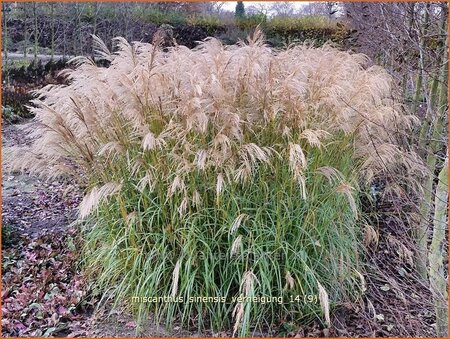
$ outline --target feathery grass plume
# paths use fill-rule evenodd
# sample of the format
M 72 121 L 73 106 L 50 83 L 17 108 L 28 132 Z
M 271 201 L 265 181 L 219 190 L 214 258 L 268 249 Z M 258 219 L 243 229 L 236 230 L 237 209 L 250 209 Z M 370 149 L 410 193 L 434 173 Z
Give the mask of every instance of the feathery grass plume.
M 329 305 L 329 299 L 328 294 L 324 287 L 317 281 L 317 282 L 319 293 L 318 292 L 319 297 L 319 301 L 323 312 L 325 317 L 325 322 L 328 328 L 329 327 L 331 326 L 330 314 Z
M 188 207 L 188 198 L 186 197 L 184 197 L 179 205 L 179 206 L 177 210 L 180 216 L 180 219 L 185 214 Z
M 96 37 L 97 55 L 110 61 L 110 67 L 99 67 L 87 58 L 76 58 L 73 69 L 63 72 L 68 84 L 47 86 L 39 90 L 31 108 L 37 126 L 32 133 L 33 143 L 30 147 L 4 149 L 4 171 L 24 170 L 50 177 L 69 175 L 87 189 L 81 208 L 83 223 L 96 225 L 85 230 L 84 266 L 86 273 L 104 295 L 102 300 L 114 299 L 113 306 L 134 295 L 222 296 L 230 298 L 240 293 L 276 296 L 315 294 L 320 280 L 321 304 L 301 303 L 260 305 L 256 303 L 237 304 L 233 312 L 225 303 L 175 303 L 165 307 L 151 302 L 130 306 L 138 321 L 144 321 L 149 312 L 169 326 L 175 317 L 187 326 L 195 322 L 199 329 L 219 331 L 234 328 L 242 336 L 288 317 L 309 321 L 318 314 L 323 314 L 327 323 L 331 305 L 355 300 L 361 284 L 355 277 L 354 269 L 363 274 L 359 260 L 364 247 L 365 218 L 360 199 L 375 178 L 391 178 L 390 194 L 403 194 L 419 177 L 425 168 L 415 153 L 403 149 L 399 140 L 417 122 L 392 100 L 391 77 L 383 69 L 370 65 L 366 56 L 337 50 L 328 45 L 318 48 L 307 45 L 293 45 L 284 50 L 275 50 L 265 45 L 262 32 L 257 31 L 252 37 L 233 46 L 225 46 L 213 37 L 205 40 L 192 50 L 179 45 L 162 50 L 158 45 L 115 39 L 112 52 Z M 183 268 L 179 259 L 173 269 L 167 265 L 182 257 Z M 228 256 L 237 250 L 240 241 L 239 255 Z
M 413 259 L 414 255 L 412 251 L 406 247 L 403 243 L 394 236 L 389 234 L 387 238 L 389 246 L 397 252 L 402 260 L 407 263 L 412 267 L 414 267 L 414 263 Z
M 367 290 L 366 286 L 366 282 L 364 277 L 359 271 L 355 269 L 356 270 L 354 270 L 360 280 L 361 284 L 361 292 L 363 293 Z
M 246 297 L 250 295 L 254 288 L 254 284 L 259 282 L 257 278 L 253 272 L 251 271 L 245 271 L 243 275 L 241 283 L 240 291 L 246 295 Z
M 196 189 L 193 193 L 192 198 L 192 203 L 198 208 L 200 208 L 202 204 L 202 200 L 201 196 L 197 190 Z
M 230 233 L 233 234 L 235 233 L 240 226 L 242 222 L 248 218 L 248 215 L 243 213 L 237 216 L 233 222 L 230 228 Z
M 367 306 L 369 310 L 370 311 L 371 311 L 373 315 L 373 318 L 375 321 L 377 313 L 374 306 L 373 307 L 373 303 L 367 298 L 366 297 L 367 301 Z
M 94 49 L 95 55 L 94 53 L 95 58 L 102 60 L 106 60 L 111 61 L 111 53 L 107 46 L 106 45 L 103 40 L 101 40 L 98 36 L 94 35 L 91 35 L 93 41 L 92 41 Z
M 249 321 L 253 301 L 250 299 L 255 296 L 255 284 L 260 284 L 255 274 L 251 271 L 246 271 L 243 275 L 241 281 L 239 291 L 241 296 L 245 298 L 249 298 L 249 300 L 244 300 L 244 302 L 238 301 L 234 308 L 232 316 L 236 320 L 233 329 L 233 337 L 237 330 L 241 327 L 241 336 L 246 333 L 245 328 L 249 326 L 247 325 Z
M 328 180 L 330 184 L 332 184 L 341 183 L 344 179 L 344 177 L 342 173 L 341 173 L 336 169 L 332 167 L 328 166 L 324 166 L 317 169 L 316 172 L 317 173 L 324 175 Z
M 336 192 L 341 193 L 343 193 L 347 198 L 350 206 L 354 214 L 356 220 L 358 217 L 358 210 L 355 199 L 354 199 L 352 191 L 355 189 L 349 185 L 345 183 L 341 183 L 336 189 Z
M 235 255 L 237 255 L 242 244 L 242 235 L 239 235 L 234 241 L 231 248 L 230 252 L 230 256 L 233 257 Z
M 172 275 L 173 280 L 172 281 L 172 285 L 171 296 L 174 297 L 178 294 L 177 293 L 179 285 L 179 278 L 181 263 L 181 258 L 177 260 L 177 261 L 174 269 Z
M 379 239 L 379 235 L 377 231 L 370 225 L 366 224 L 364 228 L 364 234 L 363 243 L 365 247 L 367 247 L 371 245 L 373 242 L 377 247 Z
M 222 173 L 219 173 L 217 177 L 216 188 L 216 195 L 219 196 L 220 196 L 221 193 L 224 186 L 224 178 Z
M 286 281 L 285 289 L 289 287 L 289 289 L 293 289 L 294 287 L 294 283 L 295 283 L 293 278 L 290 272 L 288 271 L 286 271 L 285 279 Z
M 135 223 L 137 218 L 136 211 L 132 211 L 134 212 L 129 213 L 126 218 L 126 222 L 125 222 L 128 227 L 134 226 L 132 225 Z
M 312 146 L 318 147 L 319 149 L 322 145 L 321 139 L 323 139 L 330 135 L 331 134 L 326 131 L 322 130 L 315 130 L 305 129 L 307 130 L 303 130 L 300 136 L 305 139 L 306 139 L 308 143 Z
M 232 336 L 234 337 L 238 330 L 240 325 L 241 325 L 241 321 L 243 317 L 244 313 L 244 304 L 241 302 L 240 302 L 235 305 L 235 306 L 232 313 L 232 316 L 235 321 L 233 328 L 233 332 Z
M 82 219 L 86 217 L 90 214 L 92 210 L 96 209 L 102 201 L 112 195 L 120 191 L 122 185 L 114 182 L 104 184 L 101 188 L 94 187 L 83 199 L 79 207 L 79 214 Z

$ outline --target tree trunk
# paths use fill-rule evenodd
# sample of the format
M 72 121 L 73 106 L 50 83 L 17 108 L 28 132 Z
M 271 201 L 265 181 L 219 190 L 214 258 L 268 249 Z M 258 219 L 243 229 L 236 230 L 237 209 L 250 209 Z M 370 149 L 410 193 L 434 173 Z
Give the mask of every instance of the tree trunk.
M 436 316 L 436 333 L 438 337 L 448 337 L 448 302 L 447 283 L 445 278 L 444 265 L 444 254 L 446 253 L 443 248 L 445 244 L 445 238 L 447 227 L 448 189 L 448 155 L 447 157 L 444 166 L 440 172 L 439 177 L 439 181 L 436 190 L 434 218 L 433 232 L 433 236 L 429 254 L 430 267 L 429 268 L 430 284 Z
M 7 47 L 8 33 L 7 26 L 7 22 L 6 7 L 5 3 L 2 3 L 2 7 L 3 23 L 3 46 L 4 58 L 6 59 L 8 58 Z
M 35 2 L 33 2 L 33 10 L 34 28 L 34 62 L 37 62 L 38 46 L 38 28 L 37 9 L 37 3 Z
M 72 55 L 74 55 L 74 57 L 77 53 L 77 42 L 78 36 L 77 32 L 79 29 L 78 17 L 79 11 L 79 5 L 80 4 L 76 3 L 74 5 L 74 28 L 72 32 Z
M 27 56 L 27 51 L 29 39 L 28 24 L 28 17 L 27 4 L 23 2 L 22 7 L 23 5 L 22 9 L 24 14 L 24 52 L 23 54 L 25 59 Z
M 426 114 L 423 121 L 419 134 L 419 154 L 424 157 L 426 156 L 425 150 L 427 150 L 428 138 L 430 131 L 430 127 L 433 116 L 432 113 L 438 111 L 439 91 L 439 84 L 443 81 L 445 82 L 446 78 L 442 79 L 441 73 L 441 69 L 438 68 L 438 70 L 433 76 L 430 94 L 430 101 L 427 106 Z M 437 67 L 439 67 L 442 61 L 442 57 L 447 50 L 447 46 L 445 42 L 445 38 L 444 38 L 440 45 L 437 49 L 436 54 L 436 63 Z M 440 28 L 442 32 L 446 32 L 447 22 L 447 14 L 444 10 L 442 17 L 441 26 Z
M 66 36 L 66 25 L 63 21 L 63 59 L 66 59 L 66 50 L 67 46 L 66 48 L 67 43 Z
M 128 9 L 128 4 L 126 3 L 123 4 L 124 8 L 123 10 L 124 14 L 124 25 L 125 23 L 124 30 L 124 35 L 127 40 L 130 40 L 129 31 L 129 26 Z
M 427 152 L 426 162 L 429 172 L 424 184 L 424 196 L 419 208 L 421 220 L 416 233 L 417 247 L 416 259 L 417 269 L 420 276 L 425 279 L 427 278 L 427 267 L 426 263 L 427 259 L 427 249 L 429 222 L 433 197 L 433 188 L 434 174 L 437 162 L 437 157 L 436 153 L 443 146 L 440 142 L 440 138 L 446 127 L 446 114 L 448 82 L 448 59 L 445 53 L 442 61 L 444 61 L 441 78 L 439 97 L 439 105 L 436 113 L 436 117 L 433 126 L 432 136 L 428 147 L 426 148 Z M 448 41 L 447 39 L 445 45 L 447 51 Z
M 98 2 L 94 2 L 93 22 L 92 27 L 92 35 L 97 35 L 97 25 L 98 7 Z M 95 53 L 94 49 L 94 45 L 92 43 L 91 48 L 91 54 L 93 58 Z
M 98 2 L 95 2 L 94 5 L 93 23 L 93 35 L 96 35 L 97 31 L 97 23 L 98 9 L 99 5 Z
M 82 35 L 81 19 L 83 11 L 84 5 L 85 4 L 83 4 L 80 9 L 78 2 L 77 5 L 77 10 L 78 14 L 77 17 L 79 30 L 78 28 L 78 36 L 77 36 L 79 51 L 79 55 L 83 55 L 83 47 L 84 45 Z
M 55 16 L 54 11 L 55 3 L 52 2 L 50 5 L 51 7 L 51 60 L 55 59 L 54 58 L 55 48 Z
M 415 94 L 413 100 L 412 112 L 415 114 L 417 113 L 417 108 L 420 100 L 420 96 L 422 92 L 423 88 L 423 81 L 424 59 L 424 55 L 423 51 L 424 47 L 424 36 L 426 32 L 426 28 L 429 23 L 429 4 L 427 4 L 427 9 L 425 13 L 424 23 L 423 30 L 419 30 L 421 35 L 419 39 L 419 73 L 417 77 L 416 84 Z

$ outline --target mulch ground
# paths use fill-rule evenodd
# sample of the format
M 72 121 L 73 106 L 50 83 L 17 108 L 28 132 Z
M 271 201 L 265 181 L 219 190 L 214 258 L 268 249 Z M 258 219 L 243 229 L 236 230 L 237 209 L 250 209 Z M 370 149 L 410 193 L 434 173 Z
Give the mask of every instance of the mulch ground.
M 80 193 L 75 186 L 63 181 L 46 181 L 37 177 L 24 174 L 4 174 L 2 181 L 2 336 L 71 336 L 86 335 L 85 324 L 91 304 L 87 302 L 87 285 L 77 267 L 81 243 L 76 231 L 68 225 L 75 219 L 77 207 L 81 199 Z M 25 146 L 31 142 L 28 136 L 28 129 L 20 126 L 7 124 L 2 127 L 3 146 L 21 145 Z
M 76 216 L 76 210 L 81 198 L 80 191 L 69 182 L 61 181 L 49 182 L 30 175 L 4 174 L 2 182 L 2 238 L 2 286 L 2 336 L 59 336 L 76 337 L 135 336 L 135 324 L 130 315 L 113 313 L 107 319 L 108 309 L 103 309 L 93 312 L 95 301 L 89 294 L 89 285 L 84 279 L 79 266 L 82 242 L 76 229 L 69 226 Z M 435 321 L 429 289 L 415 275 L 411 260 L 413 244 L 407 240 L 408 224 L 390 216 L 401 215 L 404 202 L 385 200 L 378 207 L 384 216 L 376 227 L 379 237 L 378 242 L 369 246 L 366 256 L 366 272 L 364 276 L 368 290 L 360 302 L 341 305 L 333 312 L 331 329 L 325 329 L 318 323 L 300 327 L 293 324 L 282 324 L 271 333 L 260 333 L 255 336 L 324 337 L 368 337 L 419 336 L 430 337 L 435 336 Z M 3 146 L 24 145 L 30 142 L 26 130 L 13 125 L 3 125 L 2 130 Z M 197 332 L 187 332 L 175 327 L 175 332 L 169 333 L 159 326 L 150 325 L 143 330 L 142 336 L 199 336 Z M 231 332 L 203 333 L 202 336 L 221 337 L 231 336 Z
M 80 272 L 76 269 L 79 249 L 76 239 L 76 233 L 72 230 L 57 235 L 55 234 L 40 235 L 34 238 L 23 237 L 14 245 L 2 251 L 2 336 L 87 336 L 86 326 L 92 304 L 86 300 L 87 285 Z
M 435 337 L 435 318 L 432 301 L 432 296 L 428 286 L 416 275 L 413 263 L 414 244 L 408 237 L 410 230 L 408 224 L 393 216 L 397 216 L 403 214 L 402 208 L 406 202 L 391 201 L 387 198 L 377 207 L 377 212 L 383 216 L 378 222 L 377 229 L 379 235 L 378 242 L 368 247 L 365 257 L 365 278 L 367 289 L 364 299 L 357 305 L 350 305 L 348 309 L 342 308 L 336 312 L 334 326 L 339 336 L 401 337 Z

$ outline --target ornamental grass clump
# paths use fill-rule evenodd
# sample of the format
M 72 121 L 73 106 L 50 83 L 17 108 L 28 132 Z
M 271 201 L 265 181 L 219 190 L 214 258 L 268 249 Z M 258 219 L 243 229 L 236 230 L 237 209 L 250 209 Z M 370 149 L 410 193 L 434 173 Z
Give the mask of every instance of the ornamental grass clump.
M 86 187 L 86 195 L 80 207 L 80 218 L 86 226 L 85 270 L 105 299 L 132 310 L 141 325 L 152 313 L 155 320 L 171 325 L 176 321 L 190 328 L 221 330 L 231 329 L 235 335 L 246 335 L 254 329 L 264 329 L 285 320 L 300 322 L 318 318 L 329 326 L 331 309 L 341 303 L 355 301 L 365 289 L 360 259 L 365 224 L 360 199 L 367 186 L 378 177 L 397 173 L 404 178 L 415 175 L 420 169 L 413 153 L 402 150 L 392 129 L 405 133 L 416 122 L 392 100 L 390 76 L 380 67 L 367 67 L 367 57 L 340 51 L 328 46 L 317 49 L 304 45 L 277 51 L 266 46 L 259 30 L 247 41 L 234 46 L 224 46 L 216 39 L 207 39 L 192 50 L 179 45 L 164 51 L 157 46 L 116 38 L 116 50 L 112 52 L 98 39 L 98 56 L 111 62 L 108 68 L 99 67 L 89 58 L 81 57 L 74 60 L 76 68 L 66 71 L 68 85 L 51 85 L 40 90 L 32 108 L 39 123 L 33 148 L 14 150 L 11 165 L 50 176 L 70 175 Z M 143 298 L 166 298 L 167 302 L 141 302 Z M 401 182 L 391 182 L 392 191 L 402 190 Z M 196 297 L 210 297 L 204 303 Z

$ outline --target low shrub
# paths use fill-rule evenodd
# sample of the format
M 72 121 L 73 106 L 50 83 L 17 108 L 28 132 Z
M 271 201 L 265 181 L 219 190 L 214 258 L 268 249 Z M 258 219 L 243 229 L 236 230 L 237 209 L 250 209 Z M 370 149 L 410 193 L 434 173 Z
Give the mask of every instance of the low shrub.
M 15 114 L 13 110 L 10 106 L 2 106 L 2 119 L 8 122 L 18 122 L 20 119 L 20 117 Z
M 204 30 L 208 35 L 209 36 L 213 35 L 218 34 L 225 31 L 225 25 L 222 19 L 212 16 L 191 16 L 187 18 L 187 24 L 191 26 L 195 26 L 200 28 Z
M 18 232 L 11 226 L 7 224 L 3 224 L 1 228 L 2 249 L 8 248 L 18 242 Z
M 368 67 L 366 56 L 339 51 L 326 45 L 318 49 L 305 45 L 294 46 L 280 52 L 266 47 L 261 33 L 258 29 L 247 43 L 227 47 L 214 39 L 208 39 L 193 50 L 178 45 L 165 53 L 156 46 L 142 43 L 130 44 L 121 38 L 115 39 L 118 50 L 112 53 L 100 42 L 101 55 L 112 62 L 108 68 L 101 68 L 87 58 L 78 58 L 76 69 L 67 71 L 69 86 L 43 87 L 33 109 L 40 126 L 35 133 L 36 141 L 31 150 L 15 149 L 4 151 L 11 168 L 25 168 L 48 176 L 71 175 L 86 187 L 86 195 L 80 207 L 80 218 L 85 224 L 84 268 L 95 286 L 117 305 L 127 305 L 141 324 L 152 311 L 155 321 L 165 321 L 168 326 L 179 320 L 184 326 L 218 331 L 232 328 L 234 334 L 244 336 L 254 329 L 262 330 L 281 321 L 306 321 L 317 318 L 330 325 L 330 312 L 336 305 L 357 300 L 365 291 L 364 272 L 360 259 L 365 220 L 360 199 L 373 179 L 388 172 L 392 179 L 390 191 L 401 191 L 422 168 L 415 154 L 401 149 L 392 128 L 405 134 L 415 121 L 392 100 L 391 77 L 380 67 Z M 217 299 L 191 301 L 191 297 L 209 297 Z M 151 299 L 164 297 L 169 303 Z M 274 298 L 263 304 L 263 298 Z
M 34 85 L 41 85 L 47 83 L 49 77 L 55 78 L 59 71 L 67 67 L 66 62 L 68 61 L 60 59 L 61 60 L 55 61 L 51 60 L 44 64 L 40 61 L 37 62 L 13 64 L 9 67 L 4 68 L 2 72 L 2 79 L 8 84 L 17 84 L 33 86 Z M 17 67 L 17 65 L 22 65 L 21 67 Z
M 182 26 L 174 28 L 174 37 L 178 44 L 185 46 L 188 48 L 194 48 L 199 40 L 201 41 L 208 37 L 207 32 L 199 26 L 191 25 L 186 25 Z
M 226 31 L 223 33 L 215 36 L 216 38 L 226 45 L 233 45 L 239 42 L 240 41 L 245 41 L 246 37 L 249 35 L 250 31 L 246 31 L 241 29 L 234 25 L 229 25 L 231 26 L 227 26 Z
M 152 9 L 145 9 L 137 10 L 133 11 L 132 16 L 133 20 L 140 21 L 147 23 L 153 23 L 159 25 L 165 24 L 176 25 L 180 25 L 185 24 L 187 20 L 187 16 L 181 12 L 171 11 L 162 11 L 154 8 Z
M 2 71 L 2 78 L 3 82 L 2 91 L 2 116 L 7 121 L 15 123 L 23 119 L 31 118 L 33 115 L 29 109 L 30 101 L 34 97 L 32 93 L 35 89 L 51 83 L 60 83 L 64 80 L 57 76 L 58 72 L 66 67 L 66 61 L 62 60 L 55 61 L 48 61 L 45 65 L 40 62 L 34 62 L 23 64 L 23 62 L 19 63 L 11 64 Z M 12 67 L 15 65 L 23 65 L 20 67 Z
M 30 103 L 30 101 L 33 97 L 31 93 L 30 94 L 31 88 L 27 86 L 2 86 L 2 116 L 6 121 L 14 123 L 18 122 L 22 119 L 26 119 L 32 117 L 33 115 L 27 107 Z
M 330 40 L 336 43 L 342 44 L 347 32 L 346 26 L 343 22 L 333 21 L 324 17 L 295 17 L 279 18 L 275 17 L 265 25 L 265 30 L 270 40 L 276 41 L 280 40 L 287 44 L 294 42 L 314 41 L 317 47 L 325 43 Z
M 252 15 L 241 18 L 236 18 L 235 20 L 236 26 L 242 30 L 252 30 L 252 31 L 256 29 L 256 27 L 261 26 L 262 28 L 266 27 L 267 19 L 266 15 L 262 14 L 254 14 L 256 15 Z

